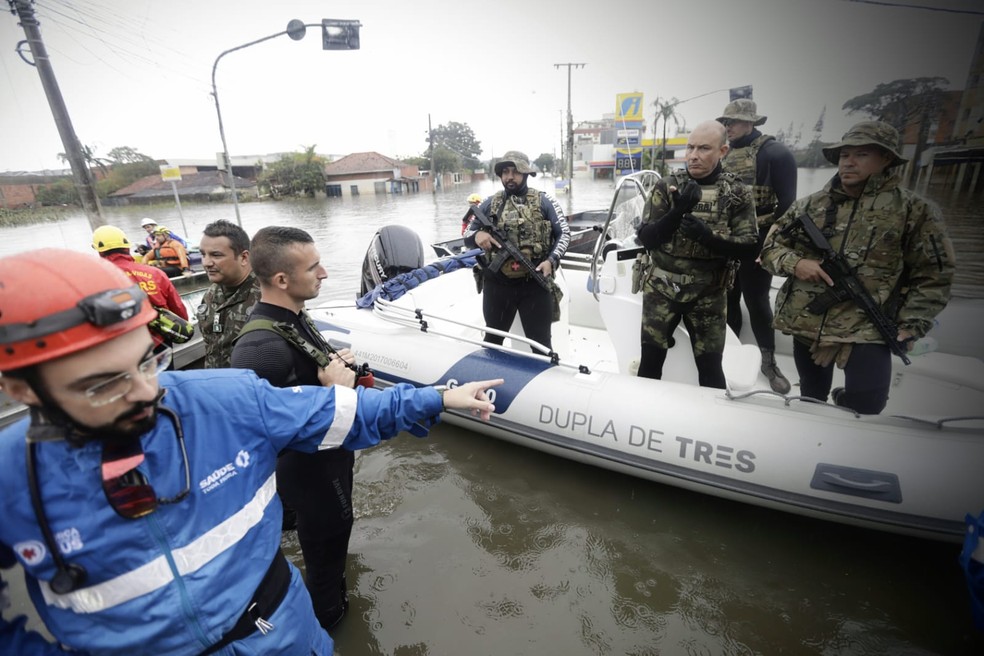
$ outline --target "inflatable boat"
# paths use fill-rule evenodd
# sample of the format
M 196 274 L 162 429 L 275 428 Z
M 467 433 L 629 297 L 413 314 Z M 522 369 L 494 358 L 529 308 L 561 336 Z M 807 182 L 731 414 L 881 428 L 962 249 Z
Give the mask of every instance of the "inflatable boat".
M 485 344 L 480 298 L 469 266 L 449 266 L 446 259 L 430 273 L 405 274 L 385 282 L 359 303 L 337 303 L 311 310 L 324 335 L 337 347 L 347 346 L 374 370 L 377 384 L 452 385 L 465 381 L 503 377 L 505 384 L 493 390 L 496 412 L 488 424 L 459 411 L 444 414 L 447 422 L 548 453 L 694 491 L 817 518 L 934 539 L 959 541 L 965 531 L 965 516 L 984 510 L 984 361 L 947 352 L 943 342 L 935 351 L 913 357 L 909 367 L 894 359 L 890 404 L 880 416 L 859 416 L 852 411 L 797 395 L 797 385 L 788 396 L 773 393 L 761 373 L 759 348 L 729 332 L 724 360 L 728 389 L 699 388 L 688 336 L 679 327 L 661 380 L 637 378 L 642 295 L 631 291 L 631 265 L 640 248 L 633 239 L 645 197 L 659 176 L 643 171 L 621 181 L 592 253 L 565 257 L 557 277 L 565 292 L 560 321 L 552 326 L 553 350 L 527 341 L 515 324 L 501 348 Z M 777 345 L 781 368 L 795 380 L 789 338 Z

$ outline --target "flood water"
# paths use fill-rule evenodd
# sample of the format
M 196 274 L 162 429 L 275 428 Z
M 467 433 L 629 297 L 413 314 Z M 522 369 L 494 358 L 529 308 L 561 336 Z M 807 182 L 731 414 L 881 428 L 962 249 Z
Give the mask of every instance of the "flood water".
M 356 466 L 355 525 L 349 549 L 350 613 L 333 633 L 339 654 L 407 656 L 537 654 L 549 655 L 762 654 L 984 654 L 984 636 L 973 629 L 965 586 L 957 564 L 958 545 L 887 535 L 721 500 L 570 462 L 445 424 L 422 440 L 404 436 L 358 455 Z M 416 230 L 425 244 L 457 235 L 468 193 L 495 191 L 492 181 L 432 193 L 241 204 L 243 225 L 251 234 L 264 225 L 289 224 L 312 232 L 329 273 L 321 300 L 355 298 L 362 257 L 373 233 L 381 226 L 397 222 Z M 82 215 L 61 222 L 3 230 L 0 255 L 45 245 L 89 250 L 89 226 Z M 962 262 L 979 263 L 982 213 L 975 203 L 960 197 L 939 199 L 951 216 Z M 105 218 L 139 239 L 143 215 L 182 231 L 175 208 L 107 208 Z M 612 193 L 611 182 L 575 179 L 573 199 L 557 196 L 566 210 L 606 208 Z M 231 205 L 184 206 L 184 220 L 193 243 L 209 221 L 235 217 Z M 833 171 L 800 171 L 800 196 L 819 188 Z M 981 279 L 971 266 L 961 293 L 980 297 Z M 288 532 L 287 551 L 300 564 L 298 548 Z M 538 186 L 549 190 L 552 181 L 537 179 Z

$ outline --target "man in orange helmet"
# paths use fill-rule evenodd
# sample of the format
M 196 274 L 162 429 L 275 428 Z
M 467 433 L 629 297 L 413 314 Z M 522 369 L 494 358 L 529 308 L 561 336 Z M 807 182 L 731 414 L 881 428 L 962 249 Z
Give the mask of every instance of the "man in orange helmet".
M 10 565 L 12 553 L 22 567 L 33 604 L 58 646 L 25 629 L 23 619 L 0 619 L 0 654 L 57 653 L 64 649 L 92 654 L 148 653 L 189 656 L 219 652 L 331 655 L 333 642 L 318 623 L 299 572 L 280 553 L 281 507 L 275 492 L 276 455 L 283 449 L 367 448 L 404 430 L 423 437 L 445 408 L 468 410 L 487 419 L 494 409 L 484 391 L 502 380 L 474 382 L 443 391 L 399 385 L 385 390 L 311 386 L 276 389 L 247 370 L 165 371 L 171 351 L 155 352 L 146 326 L 156 315 L 139 286 L 109 262 L 70 250 L 43 249 L 0 259 L 0 385 L 6 394 L 30 407 L 30 416 L 0 432 L 0 565 Z
M 172 237 L 169 228 L 160 225 L 154 232 L 154 247 L 145 257 L 145 262 L 149 265 L 160 268 L 170 277 L 177 277 L 183 275 L 191 275 L 191 271 L 186 250 L 182 244 Z

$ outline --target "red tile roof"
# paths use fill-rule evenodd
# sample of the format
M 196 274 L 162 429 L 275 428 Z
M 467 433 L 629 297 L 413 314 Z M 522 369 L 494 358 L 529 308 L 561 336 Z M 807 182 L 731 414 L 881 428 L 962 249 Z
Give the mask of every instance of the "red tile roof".
M 402 169 L 406 164 L 378 153 L 370 151 L 371 152 L 352 153 L 326 165 L 325 166 L 325 174 L 331 176 L 378 172 L 391 172 L 395 169 Z

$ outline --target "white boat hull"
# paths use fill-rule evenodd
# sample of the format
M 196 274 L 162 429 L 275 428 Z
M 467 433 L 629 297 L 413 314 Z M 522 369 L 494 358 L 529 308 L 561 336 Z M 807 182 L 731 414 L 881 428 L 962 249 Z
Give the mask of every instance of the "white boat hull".
M 488 424 L 458 412 L 446 413 L 447 422 L 557 455 L 679 487 L 795 513 L 927 537 L 956 540 L 962 536 L 964 514 L 984 509 L 984 424 L 980 420 L 937 425 L 890 417 L 857 417 L 839 408 L 785 399 L 770 392 L 737 399 L 740 393 L 699 387 L 689 382 L 655 381 L 604 369 L 605 359 L 575 360 L 584 370 L 551 364 L 543 358 L 482 347 L 479 332 L 430 318 L 426 332 L 382 318 L 379 311 L 337 306 L 314 311 L 330 342 L 351 347 L 359 361 L 368 361 L 381 384 L 450 385 L 472 380 L 504 377 L 505 384 L 493 391 L 496 413 Z M 905 399 L 919 395 L 921 408 L 945 407 L 947 414 L 982 394 L 967 384 L 981 374 L 984 363 L 958 358 L 969 370 L 936 388 L 937 398 L 930 398 L 918 372 L 898 372 L 890 412 L 915 406 Z M 425 283 L 395 303 L 426 309 L 438 307 L 440 316 L 461 316 L 468 305 L 478 307 L 470 272 L 466 269 Z M 669 366 L 680 379 L 690 375 L 682 359 L 689 356 L 685 340 Z M 919 365 L 934 357 L 948 363 L 946 354 L 928 354 Z M 759 378 L 752 388 L 766 389 Z
M 312 311 L 327 338 L 338 346 L 350 346 L 359 361 L 369 362 L 379 384 L 450 385 L 472 380 L 503 378 L 505 383 L 493 391 L 496 410 L 490 423 L 457 411 L 444 414 L 447 422 L 559 456 L 707 494 L 814 517 L 929 538 L 957 541 L 963 537 L 965 515 L 984 508 L 984 361 L 941 351 L 916 357 L 909 368 L 895 360 L 889 405 L 880 416 L 858 416 L 839 407 L 774 394 L 759 371 L 759 350 L 730 333 L 724 360 L 729 391 L 698 387 L 688 336 L 679 328 L 660 381 L 633 376 L 639 353 L 641 296 L 630 291 L 630 257 L 613 248 L 594 270 L 569 259 L 557 279 L 566 290 L 561 320 L 552 326 L 553 354 L 534 356 L 518 337 L 507 339 L 504 351 L 483 345 L 481 302 L 469 269 L 454 271 L 426 281 L 394 301 L 379 301 L 369 310 L 342 303 Z M 795 379 L 788 340 L 778 356 L 784 372 Z

